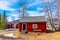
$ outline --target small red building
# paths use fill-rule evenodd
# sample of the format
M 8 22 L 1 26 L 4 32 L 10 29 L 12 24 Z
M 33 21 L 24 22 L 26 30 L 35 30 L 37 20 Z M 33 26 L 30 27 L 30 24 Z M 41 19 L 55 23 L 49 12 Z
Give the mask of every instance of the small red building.
M 7 24 L 7 29 L 14 28 L 12 23 L 10 22 L 8 23 Z
M 18 25 L 19 27 L 19 31 L 22 32 L 46 32 L 46 21 L 44 16 L 37 16 L 33 17 L 25 17 L 21 19 Z
M 8 24 L 7 22 L 7 29 L 14 28 L 18 28 L 18 22 L 14 23 L 13 22 L 9 22 Z

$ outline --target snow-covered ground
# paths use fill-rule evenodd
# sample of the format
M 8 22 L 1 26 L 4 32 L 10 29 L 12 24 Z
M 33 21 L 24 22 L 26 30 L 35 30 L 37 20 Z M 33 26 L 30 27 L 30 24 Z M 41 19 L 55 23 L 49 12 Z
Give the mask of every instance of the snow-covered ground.
M 13 36 L 11 35 L 16 36 L 23 39 L 5 39 L 8 40 L 60 40 L 60 32 L 47 33 L 34 32 L 33 32 L 26 34 L 21 34 L 18 29 L 17 30 L 9 31 L 5 31 L 5 29 L 2 33 L 1 31 L 2 35 L 7 34 Z M 11 34 L 12 33 L 14 34 Z

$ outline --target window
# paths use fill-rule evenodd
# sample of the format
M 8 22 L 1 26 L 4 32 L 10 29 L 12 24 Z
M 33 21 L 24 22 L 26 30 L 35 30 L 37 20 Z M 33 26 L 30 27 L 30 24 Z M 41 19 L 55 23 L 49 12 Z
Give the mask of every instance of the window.
M 37 24 L 33 24 L 33 28 L 37 28 L 38 27 Z

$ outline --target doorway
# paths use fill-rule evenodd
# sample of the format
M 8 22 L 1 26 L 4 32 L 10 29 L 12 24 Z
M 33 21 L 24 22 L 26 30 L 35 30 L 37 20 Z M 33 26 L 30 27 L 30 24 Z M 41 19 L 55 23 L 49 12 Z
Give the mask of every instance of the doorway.
M 25 22 L 22 26 L 22 30 L 25 31 L 26 31 L 26 24 Z

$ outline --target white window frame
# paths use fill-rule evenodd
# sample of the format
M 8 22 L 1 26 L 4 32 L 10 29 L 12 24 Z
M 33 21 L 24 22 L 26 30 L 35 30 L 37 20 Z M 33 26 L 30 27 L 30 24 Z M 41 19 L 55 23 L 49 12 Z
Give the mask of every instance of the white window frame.
M 37 24 L 33 24 L 32 26 L 34 29 L 38 28 L 38 25 Z

